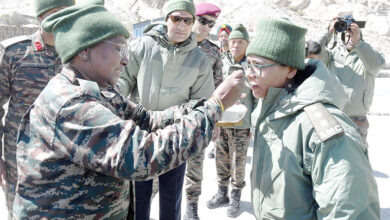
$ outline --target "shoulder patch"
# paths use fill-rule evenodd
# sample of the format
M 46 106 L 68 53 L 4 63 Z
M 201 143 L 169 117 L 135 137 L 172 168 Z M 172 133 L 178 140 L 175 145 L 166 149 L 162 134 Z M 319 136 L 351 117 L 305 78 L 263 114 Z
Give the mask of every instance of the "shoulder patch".
M 100 97 L 100 89 L 97 83 L 95 82 L 90 81 L 81 79 L 77 79 L 78 83 L 79 82 L 81 89 L 81 90 L 84 95 L 88 95 L 93 97 L 98 98 Z
M 7 39 L 0 42 L 0 45 L 5 49 L 6 49 L 11 46 L 17 43 L 30 40 L 32 39 L 31 36 L 32 35 L 22 35 L 24 36 L 19 36 Z
M 216 49 L 217 47 L 219 51 L 220 47 L 216 44 L 210 40 L 208 39 L 207 38 L 208 41 L 211 45 L 216 47 Z
M 330 138 L 340 134 L 344 133 L 344 131 L 340 124 L 331 114 L 325 107 L 322 103 L 315 103 L 304 108 L 304 110 L 308 116 L 314 128 L 322 141 L 328 140 Z

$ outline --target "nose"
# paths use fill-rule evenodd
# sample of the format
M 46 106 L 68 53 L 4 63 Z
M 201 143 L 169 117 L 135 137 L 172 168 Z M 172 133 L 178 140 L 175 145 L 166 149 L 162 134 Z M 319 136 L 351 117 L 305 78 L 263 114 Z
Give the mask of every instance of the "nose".
M 187 24 L 185 24 L 184 20 L 181 20 L 178 25 L 179 28 L 183 28 L 187 27 Z
M 129 63 L 128 57 L 127 56 L 123 56 L 121 60 L 121 64 L 125 66 Z
M 255 78 L 255 76 L 252 72 L 251 68 L 250 68 L 246 71 L 245 72 L 245 77 L 249 79 L 250 80 Z

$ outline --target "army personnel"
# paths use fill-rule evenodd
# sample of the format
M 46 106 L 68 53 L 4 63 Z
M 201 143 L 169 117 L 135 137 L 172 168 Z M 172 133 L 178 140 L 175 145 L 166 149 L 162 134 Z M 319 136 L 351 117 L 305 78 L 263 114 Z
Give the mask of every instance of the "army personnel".
M 8 212 L 12 211 L 12 205 L 13 203 L 17 178 L 16 157 L 16 140 L 18 128 L 21 118 L 36 98 L 46 85 L 49 80 L 61 70 L 61 61 L 54 48 L 54 42 L 52 34 L 47 33 L 41 28 L 36 32 L 29 36 L 22 36 L 11 38 L 0 43 L 0 155 L 4 154 L 4 161 L 0 156 L 0 179 L 4 182 L 3 187 L 6 196 Z M 66 7 L 74 4 L 74 0 L 35 0 L 34 3 L 36 17 L 39 23 L 49 15 Z M 3 105 L 8 102 L 8 110 L 3 127 L 2 121 L 5 111 Z M 4 138 L 4 144 L 1 143 Z
M 220 41 L 220 49 L 221 53 L 225 56 L 229 51 L 229 36 L 232 30 L 232 28 L 230 25 L 226 24 L 222 24 L 219 28 L 217 33 L 218 39 L 219 43 Z
M 212 43 L 207 37 L 214 26 L 221 11 L 221 9 L 215 5 L 210 3 L 203 3 L 196 5 L 196 18 L 192 30 L 195 33 L 198 46 L 207 56 L 212 67 L 215 88 L 223 81 L 221 55 L 219 51 L 219 47 Z M 199 219 L 197 210 L 199 197 L 201 193 L 201 187 L 203 176 L 203 163 L 205 152 L 203 151 L 187 161 L 186 182 L 185 188 L 187 199 L 187 205 L 185 219 Z M 213 136 L 218 135 L 220 129 L 216 128 Z
M 192 30 L 195 34 L 197 43 L 199 48 L 209 57 L 210 63 L 212 67 L 214 80 L 215 88 L 222 83 L 223 79 L 222 70 L 222 64 L 221 55 L 219 52 L 220 48 L 213 43 L 207 38 L 210 32 L 214 26 L 218 17 L 222 10 L 217 6 L 211 3 L 201 3 L 196 6 L 196 18 Z
M 240 99 L 240 103 L 245 105 L 248 110 L 243 120 L 242 126 L 229 126 L 221 128 L 220 135 L 216 142 L 216 164 L 218 187 L 218 192 L 207 203 L 207 208 L 217 208 L 224 204 L 229 202 L 227 213 L 228 217 L 236 217 L 239 213 L 241 192 L 245 185 L 245 173 L 246 157 L 250 139 L 251 113 L 254 100 L 250 90 L 247 86 L 244 90 L 245 97 Z M 229 36 L 229 48 L 230 52 L 223 60 L 223 72 L 225 79 L 235 71 L 244 69 L 242 65 L 246 62 L 245 52 L 249 43 L 249 36 L 245 27 L 241 23 L 233 29 Z M 227 197 L 229 182 L 231 182 L 232 188 L 230 195 L 230 199 Z
M 250 68 L 246 74 L 254 97 L 263 99 L 260 115 L 256 125 L 251 180 L 252 202 L 256 219 L 375 219 L 380 219 L 380 211 L 377 186 L 367 154 L 367 148 L 351 120 L 340 110 L 347 101 L 347 97 L 339 80 L 326 67 L 321 61 L 310 59 L 305 65 L 305 35 L 307 30 L 285 19 L 261 19 L 257 25 L 256 33 L 248 47 L 246 54 Z
M 328 29 L 318 35 L 316 41 L 322 46 L 321 55 L 321 59 L 326 65 L 339 79 L 344 86 L 349 99 L 343 110 L 355 123 L 358 126 L 360 134 L 368 146 L 367 137 L 369 125 L 367 114 L 369 112 L 373 99 L 376 75 L 378 74 L 380 69 L 385 63 L 385 59 L 383 55 L 376 50 L 368 43 L 363 40 L 361 30 L 355 22 L 352 22 L 346 31 L 341 33 L 341 40 L 334 49 L 329 49 L 325 46 L 335 31 L 335 24 L 339 18 L 334 18 L 331 22 Z M 353 19 L 351 14 L 345 19 Z
M 133 42 L 129 56 L 129 63 L 119 80 L 119 87 L 123 95 L 130 98 L 150 110 L 163 110 L 174 105 L 182 104 L 191 99 L 196 99 L 210 96 L 215 89 L 213 76 L 209 59 L 197 45 L 196 36 L 192 32 L 195 16 L 195 7 L 192 0 L 169 0 L 166 6 L 166 19 L 165 24 L 153 24 L 147 27 L 144 32 L 145 36 Z M 160 220 L 179 220 L 181 216 L 181 202 L 186 164 L 157 177 L 159 181 L 160 211 Z M 136 181 L 136 211 L 137 219 L 148 220 L 150 215 L 150 200 L 152 192 L 152 181 Z
M 62 61 L 65 65 L 61 72 L 51 80 L 22 119 L 17 144 L 18 180 L 13 210 L 15 219 L 101 219 L 135 219 L 128 215 L 129 202 L 134 202 L 134 197 L 130 190 L 130 180 L 144 180 L 163 173 L 181 164 L 191 156 L 199 152 L 208 145 L 215 123 L 220 119 L 223 109 L 232 105 L 239 97 L 242 89 L 243 79 L 243 72 L 238 72 L 219 87 L 207 101 L 203 99 L 195 101 L 194 105 L 186 105 L 182 108 L 173 107 L 163 112 L 148 112 L 140 105 L 135 105 L 119 94 L 115 86 L 120 74 L 128 63 L 128 51 L 126 39 L 130 36 L 124 25 L 95 0 L 93 2 L 83 1 L 78 5 L 72 6 L 50 16 L 41 25 L 47 32 L 54 32 L 56 49 Z
M 220 43 L 221 47 L 220 49 L 221 59 L 225 58 L 229 51 L 229 34 L 231 33 L 232 29 L 230 25 L 226 24 L 222 24 L 219 28 L 217 32 L 218 40 Z M 212 150 L 208 153 L 208 157 L 211 159 L 215 158 L 215 145 L 214 143 Z M 215 142 L 219 135 L 219 127 L 217 127 L 215 133 L 214 131 L 213 141 L 215 144 Z

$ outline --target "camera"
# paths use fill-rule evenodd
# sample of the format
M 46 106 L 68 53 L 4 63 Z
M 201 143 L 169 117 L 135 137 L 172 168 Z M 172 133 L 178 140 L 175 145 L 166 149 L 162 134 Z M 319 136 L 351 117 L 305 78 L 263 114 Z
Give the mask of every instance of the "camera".
M 366 21 L 358 21 L 354 20 L 351 16 L 344 16 L 346 17 L 341 17 L 337 18 L 337 20 L 334 26 L 335 30 L 338 32 L 344 32 L 349 29 L 352 22 L 357 24 L 359 28 L 364 28 L 366 23 Z

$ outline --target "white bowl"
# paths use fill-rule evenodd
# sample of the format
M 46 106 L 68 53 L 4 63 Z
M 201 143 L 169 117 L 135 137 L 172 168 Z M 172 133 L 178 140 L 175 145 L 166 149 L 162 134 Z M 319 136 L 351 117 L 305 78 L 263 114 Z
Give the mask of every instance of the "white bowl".
M 247 107 L 245 105 L 241 104 L 236 104 L 232 106 L 224 111 L 222 117 L 221 122 L 234 123 L 236 123 L 242 120 L 244 117 L 247 111 Z

